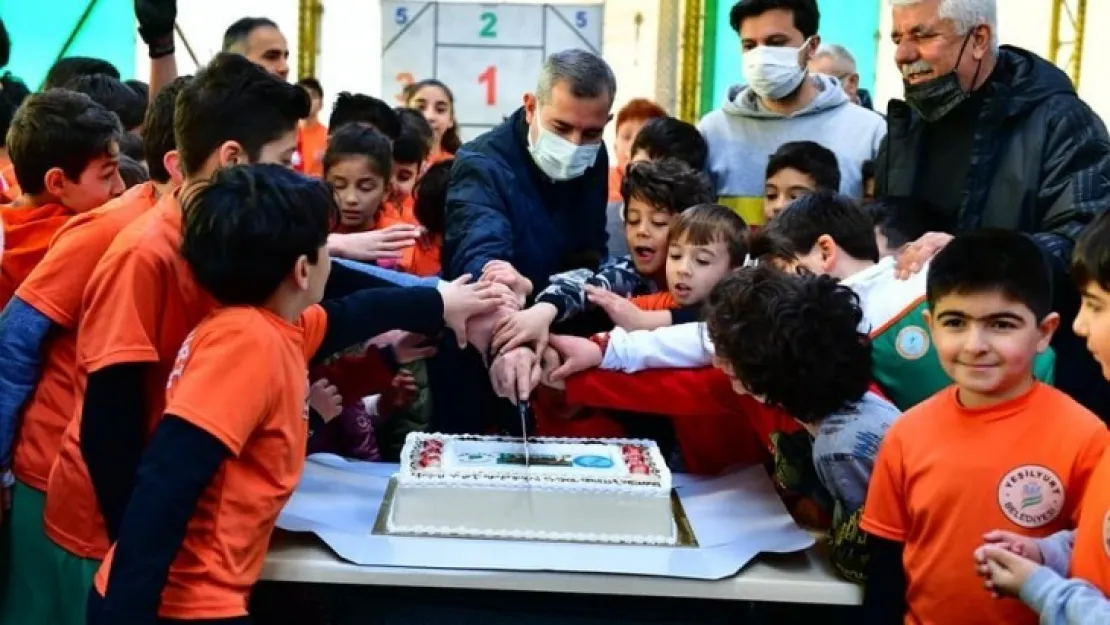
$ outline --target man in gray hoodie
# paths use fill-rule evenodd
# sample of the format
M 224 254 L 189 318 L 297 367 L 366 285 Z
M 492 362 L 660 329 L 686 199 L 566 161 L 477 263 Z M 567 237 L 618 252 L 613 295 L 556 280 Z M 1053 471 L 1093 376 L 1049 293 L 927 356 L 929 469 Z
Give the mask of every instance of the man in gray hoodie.
M 808 73 L 806 67 L 820 45 L 818 29 L 820 15 L 815 0 L 741 0 L 731 9 L 730 24 L 741 37 L 744 70 L 748 85 L 731 89 L 725 106 L 706 115 L 698 125 L 709 146 L 708 171 L 714 180 L 721 202 L 737 210 L 750 225 L 763 224 L 764 175 L 769 155 L 785 142 L 812 140 L 832 150 L 837 156 L 842 174 L 841 192 L 854 197 L 862 197 L 862 163 L 875 158 L 887 127 L 881 116 L 852 103 L 833 77 Z

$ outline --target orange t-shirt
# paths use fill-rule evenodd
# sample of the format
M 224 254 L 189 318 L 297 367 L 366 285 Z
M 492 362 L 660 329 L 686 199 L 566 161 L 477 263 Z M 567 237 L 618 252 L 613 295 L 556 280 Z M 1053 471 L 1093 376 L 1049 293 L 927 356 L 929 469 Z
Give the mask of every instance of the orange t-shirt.
M 324 172 L 323 160 L 328 144 L 328 130 L 326 126 L 317 122 L 310 123 L 302 123 L 298 129 L 298 141 L 302 164 L 302 171 L 307 175 L 323 178 Z
M 249 591 L 260 576 L 277 516 L 301 477 L 307 443 L 308 393 L 307 362 L 323 340 L 328 318 L 319 305 L 308 308 L 295 325 L 263 309 L 243 307 L 222 308 L 203 321 L 184 342 L 167 385 L 166 413 L 178 416 L 219 439 L 231 453 L 200 498 L 164 587 L 159 614 L 161 618 L 187 620 L 236 618 L 246 614 Z M 110 550 L 95 578 L 97 591 L 104 595 L 113 560 Z
M 1073 526 L 1076 509 L 1107 444 L 1107 427 L 1094 415 L 1060 391 L 1037 382 L 1024 396 L 986 409 L 968 409 L 958 403 L 956 387 L 950 387 L 906 412 L 888 431 L 878 454 L 860 526 L 865 531 L 884 539 L 904 543 L 904 567 L 907 579 L 907 624 L 979 625 L 984 623 L 1037 624 L 1037 616 L 1017 599 L 996 600 L 984 589 L 969 558 L 987 531 L 998 528 L 1040 538 Z
M 669 291 L 661 292 L 647 295 L 635 296 L 629 299 L 632 303 L 642 310 L 649 311 L 671 310 L 679 307 L 677 302 Z
M 58 230 L 75 214 L 61 204 L 48 204 L 43 206 L 27 205 L 19 206 L 11 205 L 3 207 L 0 212 L 3 223 L 3 236 L 4 248 L 0 264 L 0 309 L 4 306 L 46 253 L 49 244 Z
M 381 208 L 375 216 L 375 229 L 379 229 L 400 223 L 418 226 L 421 225 L 415 214 L 415 199 L 410 195 L 404 195 L 399 202 L 392 198 L 383 200 Z
M 455 154 L 453 153 L 441 150 L 438 150 L 429 155 L 425 162 L 425 167 L 429 167 L 440 162 L 441 162 L 455 158 Z
M 1070 577 L 1082 579 L 1090 583 L 1107 595 L 1110 595 L 1110 455 L 1104 455 L 1089 482 L 1080 505 L 1080 513 L 1070 567 Z
M 100 560 L 109 547 L 102 517 L 80 447 L 81 411 L 88 374 L 120 363 L 149 363 L 146 395 L 151 428 L 163 412 L 165 385 L 185 336 L 217 305 L 214 299 L 197 285 L 185 260 L 178 254 L 181 242 L 181 208 L 175 195 L 166 195 L 153 208 L 129 225 L 117 236 L 93 272 L 83 298 L 83 312 L 78 323 L 76 373 L 74 377 L 76 410 L 64 434 L 58 456 L 49 476 L 44 514 L 46 534 L 73 555 Z
M 58 451 L 64 429 L 73 416 L 75 405 L 76 329 L 85 288 L 96 265 L 117 234 L 128 224 L 155 205 L 157 195 L 153 182 L 148 182 L 133 187 L 101 207 L 72 218 L 58 231 L 45 256 L 16 292 L 17 297 L 47 317 L 63 331 L 53 334 L 46 344 L 40 379 L 24 411 L 14 454 L 13 472 L 23 483 L 45 492 L 50 470 Z

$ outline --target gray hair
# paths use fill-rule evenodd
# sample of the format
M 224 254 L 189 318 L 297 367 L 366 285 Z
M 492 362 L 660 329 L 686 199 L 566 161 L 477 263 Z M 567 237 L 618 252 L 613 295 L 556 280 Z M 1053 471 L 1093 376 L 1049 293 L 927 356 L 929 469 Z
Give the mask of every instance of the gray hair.
M 838 44 L 827 43 L 820 46 L 814 56 L 815 59 L 828 57 L 833 59 L 838 66 L 851 72 L 855 72 L 857 68 L 856 61 L 854 57 L 847 48 Z
M 557 83 L 565 83 L 575 98 L 596 98 L 608 95 L 611 103 L 615 98 L 616 90 L 616 78 L 608 63 L 593 53 L 578 48 L 554 53 L 547 57 L 542 67 L 536 93 L 539 103 L 550 103 L 552 90 Z
M 951 19 L 954 23 L 958 34 L 967 34 L 978 25 L 988 25 L 991 30 L 991 50 L 997 52 L 999 44 L 998 35 L 997 0 L 940 0 L 938 11 L 938 17 L 942 19 Z M 923 0 L 890 0 L 891 6 L 911 6 L 919 3 Z

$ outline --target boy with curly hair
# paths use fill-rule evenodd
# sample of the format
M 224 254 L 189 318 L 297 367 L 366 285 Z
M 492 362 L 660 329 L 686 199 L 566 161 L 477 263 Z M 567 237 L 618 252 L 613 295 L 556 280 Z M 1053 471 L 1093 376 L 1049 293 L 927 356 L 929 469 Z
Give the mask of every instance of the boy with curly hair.
M 719 283 L 707 301 L 707 328 L 715 350 L 714 363 L 729 377 L 737 394 L 756 396 L 762 403 L 782 408 L 800 423 L 812 440 L 812 471 L 794 490 L 813 496 L 832 511 L 831 559 L 841 574 L 854 581 L 863 581 L 867 543 L 857 527 L 881 440 L 900 412 L 891 402 L 871 391 L 871 347 L 867 334 L 859 330 L 863 315 L 856 293 L 829 276 L 793 276 L 767 265 L 740 270 Z M 805 380 L 806 392 L 798 392 L 798 380 Z

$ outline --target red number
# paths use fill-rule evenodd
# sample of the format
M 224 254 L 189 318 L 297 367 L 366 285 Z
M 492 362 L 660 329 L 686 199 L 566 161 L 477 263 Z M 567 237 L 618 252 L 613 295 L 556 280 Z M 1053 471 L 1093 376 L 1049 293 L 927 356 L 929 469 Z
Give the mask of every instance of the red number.
M 491 65 L 487 67 L 485 71 L 478 75 L 478 83 L 486 85 L 486 99 L 487 105 L 492 106 L 496 105 L 497 83 L 497 68 Z
M 405 92 L 407 88 L 415 82 L 413 74 L 409 72 L 400 72 L 396 74 L 395 79 L 401 87 L 401 92 L 395 96 L 396 101 L 403 106 L 406 104 Z

